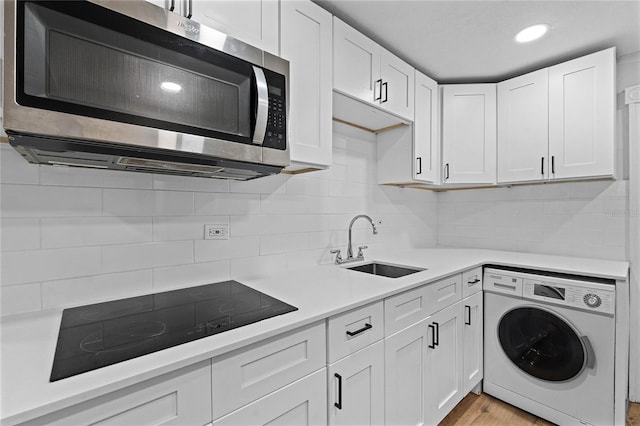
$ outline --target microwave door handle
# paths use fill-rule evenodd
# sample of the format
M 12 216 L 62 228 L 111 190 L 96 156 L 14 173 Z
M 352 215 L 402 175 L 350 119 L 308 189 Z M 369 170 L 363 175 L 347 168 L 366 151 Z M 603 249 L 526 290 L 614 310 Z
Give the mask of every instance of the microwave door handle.
M 257 93 L 257 102 L 255 126 L 252 143 L 262 145 L 265 136 L 268 118 L 269 103 L 267 81 L 263 71 L 260 67 L 253 66 L 254 73 L 254 77 L 256 81 Z

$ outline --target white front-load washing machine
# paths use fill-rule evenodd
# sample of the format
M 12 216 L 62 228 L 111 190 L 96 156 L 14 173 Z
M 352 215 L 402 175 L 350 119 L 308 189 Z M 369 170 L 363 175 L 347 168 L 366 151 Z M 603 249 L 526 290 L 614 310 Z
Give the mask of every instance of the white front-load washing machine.
M 514 268 L 507 269 L 485 268 L 484 279 L 484 391 L 506 402 L 560 425 L 614 425 L 615 305 L 615 285 L 604 280 L 592 280 L 582 277 L 568 277 L 560 274 L 542 275 L 531 271 Z

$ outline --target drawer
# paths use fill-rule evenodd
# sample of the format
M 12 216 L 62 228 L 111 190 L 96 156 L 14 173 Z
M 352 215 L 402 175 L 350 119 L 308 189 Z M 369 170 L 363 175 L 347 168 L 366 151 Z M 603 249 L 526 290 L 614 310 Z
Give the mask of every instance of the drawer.
M 462 274 L 457 274 L 452 276 L 427 285 L 430 293 L 429 296 L 430 307 L 429 314 L 434 313 L 458 301 L 462 300 L 462 289 L 461 285 L 462 281 Z
M 482 267 L 477 267 L 470 270 L 463 272 L 462 277 L 462 297 L 465 298 L 477 292 L 482 290 Z
M 323 321 L 268 340 L 214 359 L 212 364 L 213 418 L 218 418 L 236 409 L 260 398 L 325 366 L 326 362 L 326 340 L 325 323 Z
M 499 270 L 489 268 L 484 270 L 483 290 L 496 293 L 507 294 L 519 297 L 522 297 L 523 293 L 523 278 L 510 275 L 509 271 Z
M 210 359 L 199 363 L 94 399 L 26 423 L 24 425 L 69 425 L 92 424 L 147 425 L 190 425 L 199 426 L 211 421 L 211 406 Z
M 389 336 L 396 332 L 405 328 L 423 319 L 428 317 L 431 313 L 429 284 L 389 297 L 384 300 L 385 330 L 385 336 Z
M 329 358 L 328 362 L 332 363 L 373 343 L 380 340 L 384 337 L 383 323 L 384 319 L 383 310 L 383 301 L 379 301 L 372 304 L 338 315 L 329 318 L 328 323 L 328 350 Z

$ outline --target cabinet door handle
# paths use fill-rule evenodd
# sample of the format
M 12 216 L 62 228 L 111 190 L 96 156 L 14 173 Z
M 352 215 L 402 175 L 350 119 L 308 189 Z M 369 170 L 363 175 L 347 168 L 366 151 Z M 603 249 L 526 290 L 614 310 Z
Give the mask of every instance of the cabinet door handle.
M 471 325 L 471 306 L 467 305 L 465 305 L 465 325 Z M 468 321 L 467 319 L 468 317 Z
M 544 175 L 544 157 L 541 157 L 541 174 Z
M 373 327 L 371 324 L 367 323 L 364 324 L 366 325 L 362 328 L 352 332 L 350 331 L 346 331 L 346 334 L 351 337 L 352 337 L 368 330 L 372 328 Z
M 171 0 L 170 3 L 169 11 L 173 12 L 175 8 L 175 0 Z
M 551 159 L 551 173 L 554 174 L 555 174 L 555 156 L 552 156 Z
M 379 79 L 375 81 L 374 88 L 374 101 L 380 101 L 382 98 L 382 79 Z M 377 95 L 376 97 L 376 93 L 379 93 L 378 97 Z
M 446 163 L 445 166 L 445 180 L 449 179 L 449 163 Z
M 431 324 L 429 324 L 428 327 L 432 332 L 432 343 L 428 345 L 429 348 L 434 349 L 435 349 L 436 342 L 435 344 L 436 337 L 435 334 L 435 326 Z
M 480 283 L 480 279 L 476 278 L 475 280 L 469 281 L 468 280 L 468 284 L 473 285 L 477 284 L 479 281 Z
M 421 157 L 417 157 L 418 165 L 418 172 L 417 170 L 416 174 L 421 174 L 422 172 L 422 161 Z
M 435 346 L 439 346 L 439 323 L 435 322 L 433 323 L 435 326 L 435 340 L 434 344 Z
M 337 397 L 338 401 L 334 403 L 334 406 L 339 409 L 342 409 L 342 376 L 336 373 L 334 375 L 337 380 L 338 386 L 338 395 Z
M 384 96 L 384 100 L 381 100 L 381 103 L 384 103 L 388 101 L 388 84 L 389 83 L 386 82 L 382 83 L 382 85 L 384 87 L 384 91 L 385 95 Z M 382 97 L 382 94 L 381 95 Z

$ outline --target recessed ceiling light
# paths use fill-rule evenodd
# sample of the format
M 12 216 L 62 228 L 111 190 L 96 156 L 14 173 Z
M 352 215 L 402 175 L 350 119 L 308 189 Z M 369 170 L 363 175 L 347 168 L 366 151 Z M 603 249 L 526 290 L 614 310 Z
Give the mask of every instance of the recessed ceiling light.
M 524 43 L 532 41 L 537 39 L 541 37 L 546 33 L 549 28 L 549 26 L 545 24 L 538 24 L 526 28 L 522 30 L 517 34 L 515 38 L 517 42 Z
M 178 84 L 173 82 L 166 81 L 161 83 L 161 89 L 166 92 L 171 93 L 177 93 L 181 91 L 182 87 Z

